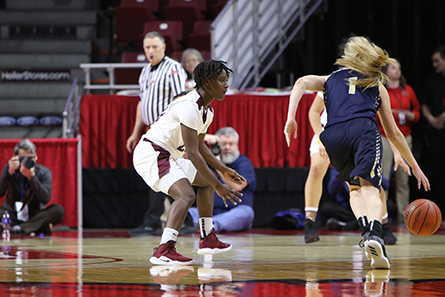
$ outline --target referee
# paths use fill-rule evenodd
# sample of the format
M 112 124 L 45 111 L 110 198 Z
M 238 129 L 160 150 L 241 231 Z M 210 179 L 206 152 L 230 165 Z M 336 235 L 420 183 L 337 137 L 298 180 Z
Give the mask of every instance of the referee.
M 149 32 L 144 36 L 143 46 L 145 54 L 149 63 L 143 68 L 139 78 L 140 94 L 140 100 L 137 107 L 136 119 L 133 131 L 127 141 L 126 147 L 129 152 L 132 153 L 142 134 L 145 133 L 146 128 L 152 124 L 174 99 L 185 94 L 186 92 L 185 84 L 187 76 L 180 63 L 166 56 L 165 55 L 166 46 L 164 37 L 159 32 Z
M 154 122 L 174 99 L 185 94 L 186 90 L 185 86 L 187 75 L 180 63 L 166 56 L 165 55 L 166 46 L 164 37 L 159 32 L 150 32 L 145 35 L 143 42 L 143 46 L 145 54 L 149 63 L 143 68 L 139 78 L 140 94 L 140 100 L 137 106 L 136 119 L 134 126 L 133 132 L 127 140 L 126 147 L 129 153 L 132 153 L 141 136 Z M 143 223 L 137 228 L 130 231 L 130 235 L 135 236 L 154 235 L 158 235 L 162 234 L 162 227 L 160 218 L 164 210 L 164 202 L 165 194 L 151 191 L 150 196 L 149 208 L 144 217 Z

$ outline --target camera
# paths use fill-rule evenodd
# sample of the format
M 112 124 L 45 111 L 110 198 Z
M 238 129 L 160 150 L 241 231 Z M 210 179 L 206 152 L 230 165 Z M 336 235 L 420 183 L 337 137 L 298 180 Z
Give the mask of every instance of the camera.
M 220 155 L 221 153 L 221 148 L 219 144 L 220 143 L 217 143 L 210 145 L 210 149 L 213 155 L 216 156 Z
M 26 168 L 30 169 L 35 166 L 35 162 L 31 159 L 26 156 L 23 156 L 19 158 L 19 161 L 21 165 L 24 161 L 25 162 L 24 164 Z

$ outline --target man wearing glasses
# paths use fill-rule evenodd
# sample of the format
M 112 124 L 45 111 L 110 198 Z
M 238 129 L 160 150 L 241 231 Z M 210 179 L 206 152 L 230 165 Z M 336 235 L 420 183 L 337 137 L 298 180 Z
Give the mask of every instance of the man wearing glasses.
M 41 233 L 50 234 L 52 226 L 63 221 L 64 210 L 62 206 L 57 204 L 53 204 L 47 207 L 45 206 L 50 202 L 52 189 L 52 175 L 51 170 L 44 166 L 36 163 L 37 159 L 36 148 L 34 144 L 28 139 L 24 139 L 17 144 L 14 149 L 14 155 L 8 162 L 1 173 L 0 180 L 0 197 L 5 196 L 4 206 L 0 205 L 0 216 L 6 211 L 9 212 L 11 220 L 11 230 L 13 234 L 22 234 Z

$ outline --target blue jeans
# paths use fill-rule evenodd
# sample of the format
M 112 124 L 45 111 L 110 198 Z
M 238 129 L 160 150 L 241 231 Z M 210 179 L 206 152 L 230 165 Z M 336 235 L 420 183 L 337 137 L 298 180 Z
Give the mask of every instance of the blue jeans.
M 213 221 L 214 227 L 216 232 L 237 232 L 251 229 L 253 221 L 254 216 L 254 212 L 252 207 L 244 205 L 239 205 L 227 211 L 213 216 Z M 193 218 L 194 224 L 198 224 L 199 220 L 199 213 L 196 207 L 189 208 L 189 212 Z

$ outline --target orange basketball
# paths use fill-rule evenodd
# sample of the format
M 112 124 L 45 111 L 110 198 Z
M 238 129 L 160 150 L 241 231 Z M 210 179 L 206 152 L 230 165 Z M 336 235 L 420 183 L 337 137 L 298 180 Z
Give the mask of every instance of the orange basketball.
M 442 217 L 441 212 L 437 205 L 433 202 L 427 199 L 418 199 L 410 203 L 405 212 L 404 220 L 407 227 L 413 234 L 421 236 L 427 236 L 432 234 L 436 232 L 441 225 Z

